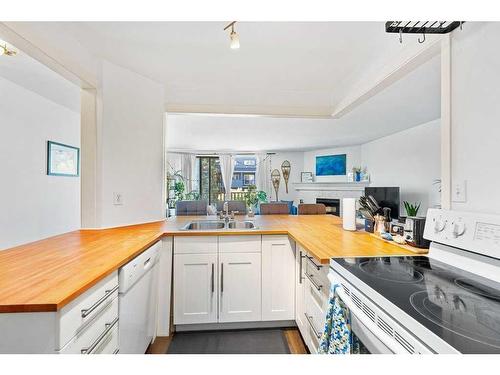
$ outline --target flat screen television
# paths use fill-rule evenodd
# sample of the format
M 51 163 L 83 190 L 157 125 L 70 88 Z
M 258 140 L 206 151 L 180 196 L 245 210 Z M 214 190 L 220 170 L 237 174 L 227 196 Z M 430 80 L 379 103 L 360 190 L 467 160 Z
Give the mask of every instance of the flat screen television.
M 400 211 L 400 187 L 365 187 L 365 196 L 372 195 L 378 203 L 380 207 L 389 207 L 391 210 L 391 219 L 399 219 Z

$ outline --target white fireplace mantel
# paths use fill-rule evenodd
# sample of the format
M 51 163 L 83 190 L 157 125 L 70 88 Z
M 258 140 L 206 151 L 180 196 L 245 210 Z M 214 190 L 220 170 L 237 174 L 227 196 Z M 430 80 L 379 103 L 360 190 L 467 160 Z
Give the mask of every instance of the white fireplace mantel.
M 293 183 L 294 189 L 298 191 L 364 191 L 364 188 L 371 184 L 368 182 L 313 182 L 309 183 Z

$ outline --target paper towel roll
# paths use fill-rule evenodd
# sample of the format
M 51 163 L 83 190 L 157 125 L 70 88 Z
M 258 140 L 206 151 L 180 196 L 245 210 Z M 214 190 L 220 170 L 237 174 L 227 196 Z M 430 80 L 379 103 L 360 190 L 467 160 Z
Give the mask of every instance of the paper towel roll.
M 344 230 L 355 231 L 356 229 L 356 198 L 343 198 L 342 204 L 343 228 Z

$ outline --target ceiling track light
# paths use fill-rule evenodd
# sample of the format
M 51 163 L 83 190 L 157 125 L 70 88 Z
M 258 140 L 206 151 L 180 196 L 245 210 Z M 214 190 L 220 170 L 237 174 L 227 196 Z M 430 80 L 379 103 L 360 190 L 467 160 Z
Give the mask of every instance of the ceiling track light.
M 230 23 L 225 27 L 224 26 L 224 30 L 231 28 L 230 37 L 230 48 L 233 49 L 239 49 L 240 45 L 239 38 L 238 34 L 235 32 L 234 27 L 237 21 L 233 21 Z
M 15 56 L 17 53 L 18 52 L 12 49 L 8 48 L 6 43 L 2 44 L 4 45 L 0 44 L 0 56 L 2 55 L 11 56 Z

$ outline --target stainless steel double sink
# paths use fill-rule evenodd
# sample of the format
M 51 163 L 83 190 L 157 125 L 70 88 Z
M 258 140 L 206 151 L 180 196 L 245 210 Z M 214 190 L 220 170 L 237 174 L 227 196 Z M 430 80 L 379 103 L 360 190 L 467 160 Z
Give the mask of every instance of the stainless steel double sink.
M 245 220 L 241 221 L 235 220 L 231 220 L 227 222 L 223 220 L 194 220 L 196 221 L 191 221 L 179 229 L 189 231 L 194 230 L 225 230 L 230 229 L 247 230 L 251 230 L 258 229 L 252 221 Z

